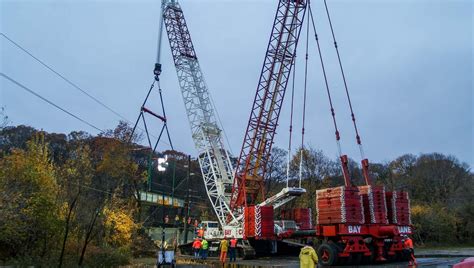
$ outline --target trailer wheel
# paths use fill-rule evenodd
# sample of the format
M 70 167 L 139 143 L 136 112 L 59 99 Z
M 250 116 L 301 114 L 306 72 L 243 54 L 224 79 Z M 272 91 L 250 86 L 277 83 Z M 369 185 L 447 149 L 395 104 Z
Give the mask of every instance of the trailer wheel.
M 335 245 L 333 244 L 324 243 L 319 246 L 319 247 L 317 252 L 319 261 L 319 263 L 323 265 L 324 266 L 331 266 L 335 264 L 337 260 L 337 255 L 338 251 Z

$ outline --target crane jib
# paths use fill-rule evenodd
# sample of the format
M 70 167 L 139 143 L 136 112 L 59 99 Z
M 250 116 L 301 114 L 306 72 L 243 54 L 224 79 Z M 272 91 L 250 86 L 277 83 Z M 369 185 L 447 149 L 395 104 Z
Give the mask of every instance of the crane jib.
M 248 124 L 236 170 L 232 193 L 231 208 L 235 211 L 244 206 L 256 204 L 259 196 L 264 199 L 263 179 L 265 175 L 267 163 L 271 150 L 280 112 L 291 70 L 295 57 L 297 45 L 307 6 L 305 1 L 296 1 L 280 0 L 278 6 L 268 46 Z

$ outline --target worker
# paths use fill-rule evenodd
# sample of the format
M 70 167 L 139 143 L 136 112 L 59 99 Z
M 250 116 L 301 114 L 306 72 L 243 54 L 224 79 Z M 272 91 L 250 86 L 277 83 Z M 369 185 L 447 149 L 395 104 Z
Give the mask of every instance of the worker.
M 317 267 L 318 259 L 316 252 L 313 247 L 313 242 L 309 239 L 306 244 L 301 250 L 299 255 L 300 263 L 300 268 L 314 268 L 316 265 Z
M 406 235 L 404 235 L 404 237 L 402 241 L 403 242 L 404 250 L 410 255 L 409 259 L 409 263 L 410 267 L 412 265 L 416 266 L 417 264 L 417 262 L 414 253 L 414 248 L 412 239 Z
M 197 236 L 194 241 L 192 246 L 194 254 L 194 258 L 197 259 L 199 258 L 200 248 L 201 250 L 201 245 L 202 245 L 200 240 Z
M 198 237 L 202 238 L 204 235 L 204 231 L 203 227 L 200 227 L 198 230 Z
M 201 259 L 206 260 L 207 258 L 209 245 L 207 240 L 203 237 L 201 243 Z
M 223 263 L 221 264 L 225 264 L 227 256 L 228 246 L 229 244 L 225 236 L 224 237 L 220 242 L 220 261 Z
M 234 261 L 235 263 L 236 259 L 236 252 L 237 242 L 238 240 L 233 236 L 231 240 L 230 241 L 229 252 L 230 262 Z

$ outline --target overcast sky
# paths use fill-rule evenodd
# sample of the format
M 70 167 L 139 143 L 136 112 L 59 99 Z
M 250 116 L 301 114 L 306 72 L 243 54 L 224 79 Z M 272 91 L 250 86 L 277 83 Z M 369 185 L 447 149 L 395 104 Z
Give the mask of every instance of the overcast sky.
M 436 152 L 451 154 L 474 167 L 473 102 L 473 6 L 470 0 L 437 1 L 433 0 L 394 0 L 378 1 L 328 0 L 329 6 L 366 155 L 372 162 L 387 161 L 406 153 L 414 154 Z M 40 1 L 17 1 L 1 0 L 1 31 L 85 90 L 133 122 L 153 78 L 157 44 L 159 1 Z M 237 156 L 241 146 L 277 4 L 276 0 L 245 1 L 181 0 L 182 5 L 200 63 L 229 140 L 231 152 Z M 54 102 L 102 129 L 114 128 L 120 118 L 102 107 L 66 83 L 0 36 L 1 52 L 1 71 Z M 13 125 L 24 124 L 51 132 L 69 133 L 74 130 L 83 130 L 96 135 L 96 130 L 60 111 L 6 80 L 0 77 L 0 106 L 4 106 Z M 306 142 L 333 158 L 337 154 L 329 108 L 314 38 L 311 32 L 310 43 Z M 313 0 L 312 5 L 335 104 L 336 114 L 341 130 L 343 152 L 356 160 L 360 160 L 335 52 L 321 0 Z M 163 72 L 161 79 L 171 134 L 176 149 L 195 154 L 185 112 L 166 37 L 163 46 Z M 303 45 L 298 49 L 294 145 L 300 144 L 304 56 Z M 286 96 L 275 146 L 286 148 L 288 143 L 289 109 L 290 94 Z M 158 96 L 153 95 L 148 108 L 160 112 Z M 153 124 L 153 131 L 157 132 L 160 124 Z M 304 30 L 299 40 L 306 41 Z M 168 149 L 163 143 L 160 149 Z

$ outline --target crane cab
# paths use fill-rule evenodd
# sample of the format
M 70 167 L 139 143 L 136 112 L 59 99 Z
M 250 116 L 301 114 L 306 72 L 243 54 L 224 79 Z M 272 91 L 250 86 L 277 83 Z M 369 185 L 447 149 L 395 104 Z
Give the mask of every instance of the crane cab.
M 222 233 L 219 227 L 219 223 L 216 221 L 204 221 L 201 223 L 203 230 L 204 228 L 204 237 L 207 239 L 212 239 L 221 237 L 221 233 Z

